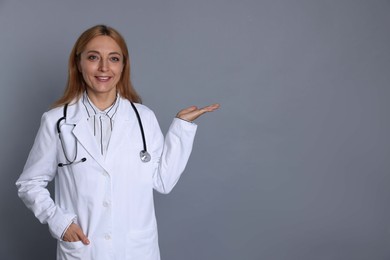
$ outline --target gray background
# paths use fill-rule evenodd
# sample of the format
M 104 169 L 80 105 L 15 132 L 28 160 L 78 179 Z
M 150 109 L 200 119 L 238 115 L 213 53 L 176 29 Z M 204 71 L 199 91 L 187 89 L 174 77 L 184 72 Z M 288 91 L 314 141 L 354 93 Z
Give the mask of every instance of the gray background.
M 23 1 L 0 1 L 1 154 L 0 197 L 0 259 L 55 259 L 55 241 L 50 236 L 46 226 L 40 224 L 17 197 L 14 183 L 21 172 L 38 128 L 41 114 L 61 95 L 65 84 L 68 54 L 80 33 L 92 25 L 105 23 L 118 29 L 126 38 L 132 58 L 133 80 L 145 103 L 156 112 L 163 130 L 167 130 L 172 118 L 180 108 L 195 104 L 200 106 L 215 102 L 221 103 L 221 109 L 198 120 L 199 129 L 191 160 L 177 187 L 167 196 L 156 194 L 156 200 L 162 260 L 238 259 L 249 260 L 329 260 L 371 260 L 390 259 L 390 162 L 389 116 L 390 80 L 390 1 L 386 0 L 256 0 L 225 1 L 221 0 L 77 1 Z

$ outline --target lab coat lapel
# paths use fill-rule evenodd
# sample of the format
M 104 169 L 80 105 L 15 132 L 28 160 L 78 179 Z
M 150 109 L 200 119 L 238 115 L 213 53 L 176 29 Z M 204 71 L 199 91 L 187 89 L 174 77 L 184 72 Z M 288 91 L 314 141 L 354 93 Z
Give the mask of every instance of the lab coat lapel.
M 100 164 L 107 172 L 108 170 L 104 162 L 104 158 L 102 154 L 101 155 L 100 150 L 88 124 L 86 119 L 84 119 L 79 122 L 75 127 L 73 131 L 73 133 L 79 142 L 84 148 L 96 161 L 99 165 Z
M 98 145 L 88 124 L 87 117 L 85 110 L 82 103 L 82 99 L 81 97 L 74 107 L 74 111 L 68 113 L 68 118 L 66 119 L 66 123 L 75 125 L 75 126 L 72 132 L 81 145 L 91 156 L 98 164 L 108 172 L 110 172 L 105 162 L 103 156 L 100 152 Z M 69 106 L 69 111 L 71 108 Z

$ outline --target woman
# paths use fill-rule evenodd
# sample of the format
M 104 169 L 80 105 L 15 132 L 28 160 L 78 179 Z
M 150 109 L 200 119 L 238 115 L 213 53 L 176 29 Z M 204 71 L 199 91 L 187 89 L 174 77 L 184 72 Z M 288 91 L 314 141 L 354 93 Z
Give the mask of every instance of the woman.
M 175 185 L 185 167 L 191 152 L 193 141 L 197 126 L 192 121 L 203 114 L 217 109 L 220 105 L 216 104 L 199 109 L 193 106 L 179 112 L 173 121 L 164 140 L 156 118 L 152 111 L 140 104 L 141 100 L 130 82 L 130 65 L 127 47 L 121 35 L 115 29 L 99 24 L 85 31 L 76 42 L 70 56 L 68 81 L 64 96 L 56 102 L 53 109 L 43 114 L 40 128 L 22 174 L 16 183 L 19 196 L 42 223 L 47 223 L 54 238 L 58 239 L 57 250 L 57 259 L 120 259 L 131 259 L 154 260 L 160 259 L 157 235 L 157 229 L 153 201 L 153 189 L 164 194 L 170 192 Z M 45 186 L 55 178 L 55 201 L 52 200 Z

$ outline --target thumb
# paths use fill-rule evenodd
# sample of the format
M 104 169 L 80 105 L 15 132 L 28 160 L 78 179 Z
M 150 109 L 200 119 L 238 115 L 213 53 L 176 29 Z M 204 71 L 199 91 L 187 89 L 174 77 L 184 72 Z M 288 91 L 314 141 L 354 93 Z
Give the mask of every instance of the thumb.
M 183 115 L 194 111 L 198 109 L 197 108 L 196 106 L 192 106 L 188 107 L 184 109 L 183 109 L 177 113 L 177 117 L 179 117 Z

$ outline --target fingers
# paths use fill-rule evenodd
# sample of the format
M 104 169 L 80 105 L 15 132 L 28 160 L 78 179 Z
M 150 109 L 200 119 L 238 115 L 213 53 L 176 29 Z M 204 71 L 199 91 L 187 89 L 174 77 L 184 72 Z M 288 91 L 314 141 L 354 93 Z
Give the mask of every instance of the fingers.
M 90 242 L 86 235 L 84 234 L 82 230 L 77 224 L 73 223 L 68 227 L 63 237 L 63 240 L 69 242 L 83 241 L 82 242 L 83 244 L 88 245 Z
M 86 235 L 83 233 L 81 229 L 80 228 L 77 234 L 79 238 L 82 242 L 84 245 L 88 245 L 90 242 Z
M 216 104 L 218 103 L 214 104 L 213 104 L 205 107 L 200 110 L 204 110 L 206 112 L 211 112 L 217 110 L 220 106 L 220 104 Z

